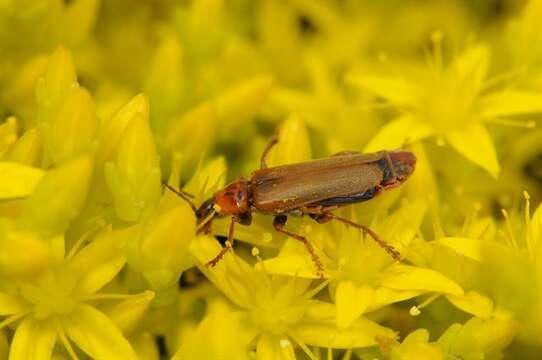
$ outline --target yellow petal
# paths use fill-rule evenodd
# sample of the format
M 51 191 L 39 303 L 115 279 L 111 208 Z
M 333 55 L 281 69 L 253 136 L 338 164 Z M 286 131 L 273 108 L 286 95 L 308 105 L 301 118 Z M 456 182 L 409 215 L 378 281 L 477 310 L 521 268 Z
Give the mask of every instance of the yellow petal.
M 256 348 L 256 360 L 295 360 L 296 358 L 293 345 L 290 340 L 286 337 L 281 338 L 276 336 L 272 336 L 267 334 L 262 334 L 258 340 Z
M 532 92 L 516 90 L 506 90 L 504 91 L 489 95 L 484 98 L 481 105 L 482 109 L 480 114 L 484 119 L 488 119 L 502 117 L 506 117 L 518 115 L 538 113 L 542 112 L 542 95 L 538 92 Z
M 328 348 L 347 348 L 372 346 L 376 345 L 375 337 L 378 336 L 390 338 L 396 338 L 395 333 L 390 329 L 382 326 L 368 319 L 361 317 L 352 323 L 348 328 L 343 330 L 337 329 L 334 317 L 323 318 L 321 313 L 329 313 L 321 308 L 322 306 L 322 301 L 313 301 L 310 306 L 306 309 L 306 315 L 304 320 L 292 326 L 292 333 L 295 334 L 296 339 L 310 345 Z M 332 304 L 327 304 L 323 308 L 329 307 L 333 308 Z M 310 308 L 316 307 L 314 311 Z
M 203 158 L 210 149 L 215 140 L 216 132 L 216 115 L 214 110 L 210 103 L 203 103 L 179 117 L 174 119 L 166 135 L 165 146 L 171 151 L 178 151 L 182 157 L 181 168 L 190 167 L 195 163 Z
M 274 166 L 307 161 L 312 158 L 309 137 L 304 123 L 298 114 L 291 114 L 279 128 L 279 140 L 269 155 L 268 162 L 268 166 Z
M 52 259 L 47 243 L 34 233 L 25 231 L 18 231 L 13 229 L 9 229 L 4 226 L 0 226 L 0 273 L 6 276 L 31 276 L 38 273 L 49 265 Z
M 71 220 L 78 214 L 84 203 L 93 171 L 94 164 L 92 158 L 88 156 L 82 156 L 66 163 L 48 172 L 41 180 L 32 195 L 25 201 L 23 213 L 18 223 L 26 229 L 39 231 L 45 238 L 64 232 Z
M 375 289 L 375 290 L 372 302 L 368 305 L 367 312 L 370 312 L 383 307 L 387 305 L 403 301 L 420 295 L 424 293 L 424 291 L 406 290 L 399 290 L 383 287 L 379 287 Z
M 24 312 L 27 304 L 19 297 L 6 293 L 0 293 L 0 316 L 11 315 Z
M 154 51 L 154 55 L 148 71 L 148 78 L 146 79 L 145 92 L 148 93 L 151 100 L 153 112 L 153 116 L 161 120 L 152 125 L 160 134 L 164 132 L 163 126 L 169 118 L 177 113 L 180 109 L 182 97 L 184 91 L 185 81 L 183 74 L 183 50 L 175 34 L 167 34 Z
M 469 160 L 480 166 L 489 172 L 492 176 L 496 178 L 500 172 L 500 168 L 493 142 L 486 128 L 480 124 L 473 124 L 467 126 L 465 129 L 445 134 L 447 140 L 454 149 Z
M 0 199 L 11 199 L 28 196 L 32 193 L 45 174 L 43 170 L 33 167 L 13 162 L 0 162 Z
M 215 311 L 204 318 L 195 331 L 191 333 L 171 360 L 198 359 L 216 360 L 231 359 L 248 360 L 249 356 L 247 346 L 257 334 L 257 330 L 250 326 L 249 317 L 247 313 L 243 312 L 221 312 Z
M 358 318 L 367 309 L 368 305 L 373 301 L 374 291 L 369 285 L 358 285 L 350 281 L 340 281 L 337 287 L 335 298 L 336 308 L 337 306 L 337 327 L 340 329 L 344 329 L 350 326 L 350 324 Z
M 360 87 L 373 94 L 383 98 L 396 105 L 409 107 L 415 104 L 414 90 L 410 83 L 404 79 L 399 77 L 393 77 L 381 75 L 377 76 L 351 74 L 347 76 L 346 81 Z
M 383 150 L 389 150 L 403 147 L 404 145 L 418 141 L 433 134 L 434 130 L 427 125 L 417 120 L 413 116 L 405 115 L 394 120 L 384 126 L 374 137 L 365 148 L 364 152 L 373 152 Z
M 11 115 L 7 120 L 0 125 L 0 159 L 4 158 L 5 155 L 16 142 L 18 137 L 17 134 L 17 119 Z
M 161 174 L 159 166 L 159 160 L 156 150 L 152 133 L 147 119 L 140 113 L 136 113 L 124 132 L 118 147 L 117 158 L 115 162 L 109 162 L 105 164 L 105 176 L 107 185 L 112 195 L 117 216 L 122 220 L 132 222 L 148 217 L 157 206 L 161 196 Z
M 151 291 L 145 291 L 145 292 L 131 296 L 130 298 L 119 303 L 110 306 L 103 309 L 106 316 L 110 318 L 119 330 L 125 334 L 128 334 L 132 332 L 142 319 L 149 307 L 154 297 L 154 293 Z
M 108 160 L 112 160 L 115 151 L 128 125 L 132 120 L 136 114 L 140 113 L 145 118 L 149 118 L 149 101 L 147 96 L 143 94 L 138 94 L 116 112 L 113 117 L 104 123 L 100 132 L 100 148 L 97 157 L 97 163 L 103 163 Z
M 478 239 L 457 237 L 444 237 L 446 238 L 441 238 L 435 241 L 435 244 L 441 245 L 451 249 L 457 253 L 464 256 L 477 261 L 483 261 L 483 256 L 482 252 L 483 246 L 483 241 Z
M 51 358 L 57 337 L 56 332 L 50 321 L 35 321 L 32 316 L 27 316 L 18 326 L 11 344 L 9 360 L 46 360 Z
M 62 101 L 58 110 L 50 120 L 39 124 L 40 134 L 43 136 L 46 153 L 51 157 L 54 164 L 58 164 L 71 159 L 85 151 L 90 150 L 97 131 L 98 121 L 96 116 L 92 99 L 88 91 L 82 88 L 76 88 L 69 93 Z
M 398 264 L 394 264 L 383 270 L 379 277 L 380 282 L 383 286 L 400 290 L 408 290 L 432 292 L 438 292 L 455 295 L 463 295 L 463 291 L 460 286 L 453 281 L 441 274 L 433 270 L 414 266 Z
M 24 133 L 10 149 L 6 156 L 6 160 L 28 165 L 33 166 L 37 166 L 40 164 L 42 152 L 42 145 L 36 128 L 32 128 L 24 132 Z
M 68 4 L 64 14 L 64 30 L 61 35 L 66 44 L 81 44 L 90 34 L 93 29 L 94 24 L 96 20 L 98 10 L 100 2 L 97 0 L 79 0 Z
M 267 75 L 254 77 L 241 83 L 237 84 L 225 92 L 216 100 L 215 104 L 218 118 L 222 126 L 227 129 L 231 129 L 236 128 L 256 115 L 266 100 L 273 83 L 273 78 Z
M 483 295 L 482 295 L 475 291 L 467 291 L 463 296 L 453 295 L 447 295 L 448 300 L 454 305 L 462 310 L 475 316 L 484 319 L 489 319 L 493 315 L 494 309 L 494 305 L 492 300 Z
M 199 167 L 195 174 L 186 185 L 184 189 L 188 192 L 196 196 L 194 200 L 195 204 L 200 204 L 211 196 L 216 191 L 224 187 L 225 184 L 227 167 L 225 159 L 222 155 L 214 158 L 207 162 L 202 166 Z
M 72 313 L 61 318 L 61 324 L 68 337 L 82 350 L 87 354 L 93 358 L 100 359 L 137 359 L 132 347 L 112 321 L 101 312 L 90 306 L 85 304 L 78 304 L 74 309 Z
M 46 112 L 52 107 L 57 106 L 60 100 L 78 86 L 77 82 L 75 69 L 72 57 L 69 51 L 62 47 L 57 47 L 50 58 L 45 75 L 39 79 L 36 85 L 36 99 L 39 106 Z M 48 120 L 47 118 L 41 120 Z
M 69 265 L 70 270 L 79 276 L 78 287 L 78 291 L 83 294 L 91 294 L 96 292 L 113 279 L 123 267 L 126 261 L 126 257 L 120 248 L 120 242 L 116 232 L 106 231 L 77 253 Z

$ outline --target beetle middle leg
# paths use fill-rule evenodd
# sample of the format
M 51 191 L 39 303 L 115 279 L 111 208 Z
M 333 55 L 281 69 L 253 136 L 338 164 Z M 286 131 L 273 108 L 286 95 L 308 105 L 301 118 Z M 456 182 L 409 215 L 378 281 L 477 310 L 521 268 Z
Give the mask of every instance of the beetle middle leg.
M 284 225 L 286 224 L 287 220 L 287 216 L 283 215 L 280 215 L 275 217 L 273 221 L 273 225 L 277 232 L 282 233 L 299 241 L 302 242 L 309 253 L 313 262 L 317 269 L 317 275 L 321 278 L 323 278 L 323 273 L 324 269 L 320 259 L 317 254 L 316 254 L 312 245 L 306 238 L 300 235 L 296 234 L 284 229 Z
M 333 213 L 328 211 L 322 210 L 319 212 L 315 211 L 313 212 L 307 211 L 307 212 L 311 218 L 320 223 L 324 223 L 332 220 L 336 220 L 341 222 L 345 224 L 359 229 L 366 233 L 394 259 L 398 261 L 401 259 L 399 251 L 389 243 L 382 239 L 372 230 L 364 225 L 358 224 L 349 220 L 336 215 Z
M 228 237 L 224 247 L 221 250 L 218 255 L 216 255 L 213 259 L 206 263 L 206 266 L 213 267 L 223 258 L 228 251 L 233 249 L 234 233 L 234 225 L 236 221 L 236 217 L 232 217 L 231 220 L 228 235 Z

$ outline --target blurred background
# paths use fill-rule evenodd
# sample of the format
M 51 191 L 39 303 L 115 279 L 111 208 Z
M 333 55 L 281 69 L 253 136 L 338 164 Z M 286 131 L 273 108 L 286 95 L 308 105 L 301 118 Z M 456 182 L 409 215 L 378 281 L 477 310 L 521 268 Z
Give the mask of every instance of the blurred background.
M 337 0 L 333 1 L 293 0 L 148 0 L 0 0 L 0 115 L 3 130 L 21 134 L 38 124 L 35 83 L 44 74 L 50 54 L 60 45 L 71 51 L 79 84 L 90 92 L 100 124 L 106 123 L 119 108 L 140 92 L 148 95 L 150 102 L 150 122 L 164 178 L 168 176 L 173 156 L 180 163 L 182 181 L 187 181 L 203 162 L 223 155 L 228 165 L 228 182 L 257 168 L 262 149 L 283 121 L 294 114 L 308 131 L 313 157 L 321 157 L 345 150 L 362 151 L 413 145 L 423 154 L 433 188 L 426 190 L 440 200 L 431 210 L 443 220 L 442 226 L 451 233 L 457 233 L 470 215 L 502 220 L 501 208 L 511 209 L 516 219 L 521 219 L 526 190 L 536 208 L 542 196 L 542 131 L 539 120 L 542 109 L 542 1 L 498 0 Z M 511 345 L 508 359 L 539 358 L 540 341 L 527 337 Z M 468 142 L 462 135 L 471 122 L 484 124 L 483 141 L 471 134 Z M 412 127 L 396 128 L 385 127 L 407 113 L 416 118 Z M 515 289 L 506 287 L 506 300 L 510 299 Z

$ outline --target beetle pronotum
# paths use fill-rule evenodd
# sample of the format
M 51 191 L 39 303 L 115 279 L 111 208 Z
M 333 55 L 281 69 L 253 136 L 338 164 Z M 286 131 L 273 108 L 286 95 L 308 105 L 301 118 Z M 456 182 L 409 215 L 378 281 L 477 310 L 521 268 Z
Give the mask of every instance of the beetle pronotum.
M 209 232 L 212 221 L 218 217 L 230 216 L 231 220 L 226 244 L 217 256 L 208 262 L 209 266 L 215 266 L 233 245 L 235 223 L 250 226 L 253 212 L 274 216 L 273 225 L 277 232 L 284 234 L 303 243 L 310 255 L 317 269 L 317 274 L 323 277 L 323 266 L 312 245 L 305 237 L 285 229 L 288 216 L 293 215 L 299 216 L 308 215 L 319 223 L 335 220 L 357 228 L 366 233 L 396 260 L 400 260 L 400 254 L 393 246 L 383 240 L 369 228 L 336 215 L 332 211 L 340 207 L 369 200 L 385 190 L 399 186 L 411 175 L 415 168 L 416 158 L 412 152 L 403 150 L 383 151 L 367 154 L 352 152 L 343 152 L 330 157 L 311 161 L 268 168 L 265 161 L 270 150 L 278 141 L 275 136 L 266 147 L 261 158 L 261 168 L 253 172 L 248 180 L 237 180 L 217 192 L 197 209 L 191 202 L 187 193 L 177 191 L 165 184 L 170 189 L 190 203 L 203 230 Z

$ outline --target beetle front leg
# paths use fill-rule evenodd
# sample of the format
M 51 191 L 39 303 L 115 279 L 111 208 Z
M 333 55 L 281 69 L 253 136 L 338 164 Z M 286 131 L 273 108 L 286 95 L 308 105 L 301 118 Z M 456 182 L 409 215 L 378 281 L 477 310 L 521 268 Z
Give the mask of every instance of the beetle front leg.
M 267 158 L 271 149 L 277 144 L 279 140 L 278 135 L 274 135 L 270 140 L 266 146 L 261 156 L 261 164 L 260 168 L 262 169 L 267 168 Z
M 227 240 L 224 247 L 221 250 L 217 256 L 208 262 L 207 261 L 206 266 L 210 267 L 214 267 L 225 255 L 228 251 L 233 249 L 234 233 L 234 225 L 237 220 L 235 217 L 232 217 L 229 229 L 228 236 Z
M 286 224 L 287 220 L 287 216 L 283 215 L 280 215 L 275 217 L 273 221 L 273 225 L 277 232 L 282 233 L 299 241 L 302 242 L 309 253 L 313 262 L 317 269 L 317 275 L 321 278 L 325 277 L 323 275 L 324 269 L 320 259 L 317 254 L 316 254 L 312 245 L 306 238 L 300 235 L 296 234 L 284 229 L 284 225 Z

